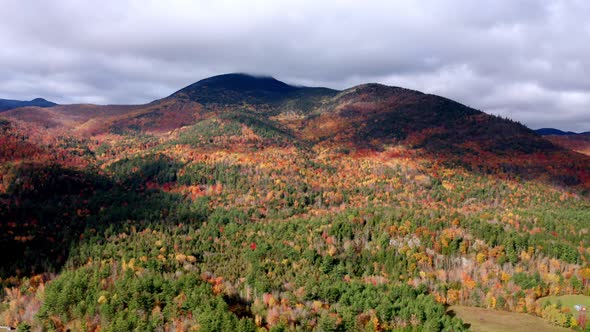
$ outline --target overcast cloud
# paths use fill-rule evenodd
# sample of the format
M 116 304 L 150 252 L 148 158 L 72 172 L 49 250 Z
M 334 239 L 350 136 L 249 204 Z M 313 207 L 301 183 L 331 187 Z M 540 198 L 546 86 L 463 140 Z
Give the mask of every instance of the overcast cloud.
M 71 0 L 0 0 L 0 98 L 29 99 L 39 96 L 61 103 L 143 103 L 166 96 L 193 82 L 209 76 L 231 72 L 246 72 L 271 75 L 289 83 L 344 89 L 360 83 L 375 82 L 415 89 L 448 97 L 485 112 L 503 115 L 522 122 L 532 128 L 551 127 L 579 131 L 590 131 L 590 0 L 520 0 L 322 1 L 201 1 L 109 0 L 93 1 Z

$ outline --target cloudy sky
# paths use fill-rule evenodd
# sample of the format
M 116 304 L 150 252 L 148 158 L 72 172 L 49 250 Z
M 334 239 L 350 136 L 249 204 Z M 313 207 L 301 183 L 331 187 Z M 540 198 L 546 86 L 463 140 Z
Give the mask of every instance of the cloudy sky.
M 577 131 L 590 131 L 590 0 L 470 0 L 366 1 L 328 0 L 267 1 L 109 0 L 94 1 L 74 0 L 1 0 L 0 17 L 0 98 L 29 99 L 39 96 L 61 103 L 142 103 L 163 97 L 197 80 L 217 74 L 232 72 L 246 72 L 271 75 L 288 83 L 343 88 L 366 82 L 376 82 L 415 89 L 448 97 L 478 109 L 518 120 L 532 128 L 548 126 Z

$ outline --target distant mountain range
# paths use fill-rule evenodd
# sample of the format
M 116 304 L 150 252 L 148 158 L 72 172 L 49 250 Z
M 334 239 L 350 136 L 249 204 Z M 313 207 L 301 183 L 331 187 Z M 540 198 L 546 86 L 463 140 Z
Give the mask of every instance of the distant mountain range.
M 557 136 L 578 135 L 590 135 L 590 131 L 579 133 L 574 132 L 570 131 L 563 131 L 558 129 L 552 128 L 543 128 L 535 130 L 536 133 L 540 135 L 545 136 L 553 135 Z
M 561 147 L 587 155 L 590 155 L 590 132 L 585 132 L 579 133 L 568 131 L 567 132 L 552 128 L 544 128 L 535 130 L 535 132 L 551 142 L 556 145 Z
M 57 104 L 46 100 L 42 98 L 35 98 L 35 99 L 28 101 L 15 100 L 5 99 L 0 99 L 0 112 L 22 107 L 32 106 L 41 107 L 49 107 L 56 106 Z

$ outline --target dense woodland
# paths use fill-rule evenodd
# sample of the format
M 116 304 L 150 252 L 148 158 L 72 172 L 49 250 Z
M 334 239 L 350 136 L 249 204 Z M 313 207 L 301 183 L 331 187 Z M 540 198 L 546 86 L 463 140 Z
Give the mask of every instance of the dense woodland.
M 460 143 L 458 136 L 427 128 L 391 136 L 378 127 L 364 127 L 349 136 L 356 143 L 360 135 L 389 140 L 390 144 L 347 144 L 343 140 L 349 133 L 329 128 L 341 136 L 312 140 L 305 128 L 296 134 L 299 125 L 315 126 L 313 118 L 329 116 L 319 112 L 305 119 L 287 112 L 267 115 L 248 108 L 217 111 L 213 108 L 188 124 L 173 130 L 146 130 L 158 125 L 143 114 L 126 124 L 118 118 L 106 132 L 71 132 L 58 127 L 44 128 L 17 119 L 0 120 L 0 256 L 1 298 L 0 323 L 25 331 L 430 331 L 464 331 L 470 327 L 446 311 L 447 306 L 458 304 L 537 315 L 561 326 L 590 331 L 590 326 L 580 326 L 577 313 L 538 300 L 549 295 L 590 294 L 589 171 L 587 157 L 568 158 L 569 154 L 540 139 L 521 144 L 506 141 L 501 150 L 492 146 L 493 140 L 475 144 Z M 477 123 L 493 121 L 496 127 L 506 126 L 505 119 L 472 119 L 473 135 L 480 135 Z M 458 116 L 474 116 L 469 109 L 460 109 Z

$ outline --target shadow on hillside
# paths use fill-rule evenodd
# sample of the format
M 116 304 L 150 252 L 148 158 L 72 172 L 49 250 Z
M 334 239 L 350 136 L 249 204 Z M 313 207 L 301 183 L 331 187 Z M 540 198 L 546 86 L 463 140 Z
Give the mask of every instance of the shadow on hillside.
M 71 170 L 58 166 L 36 165 L 26 165 L 12 171 L 11 175 L 13 179 L 7 189 L 7 193 L 0 196 L 0 252 L 0 278 L 4 279 L 10 276 L 28 276 L 40 273 L 58 273 L 66 261 L 72 248 L 83 239 L 83 234 L 88 231 L 97 234 L 104 234 L 105 230 L 136 220 L 137 224 L 165 218 L 167 213 L 181 200 L 179 196 L 156 190 L 139 190 L 96 173 Z M 140 183 L 140 179 L 131 179 L 133 183 Z M 139 173 L 134 176 L 140 178 Z

